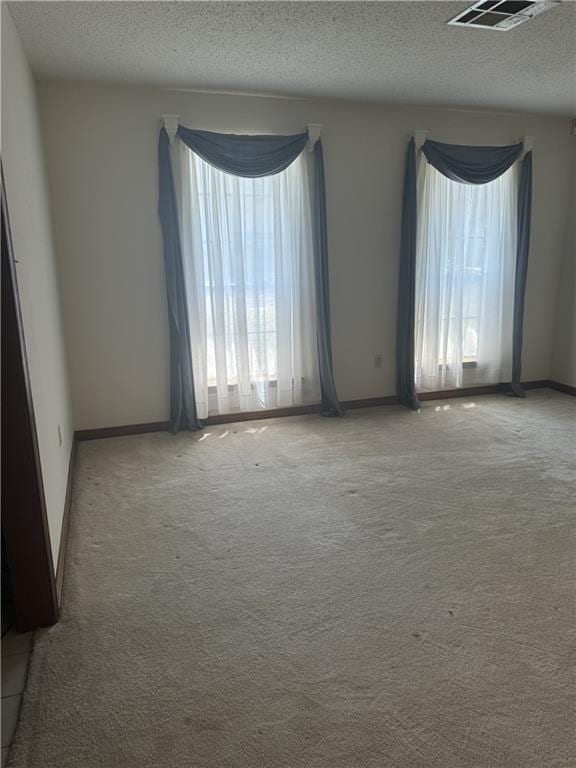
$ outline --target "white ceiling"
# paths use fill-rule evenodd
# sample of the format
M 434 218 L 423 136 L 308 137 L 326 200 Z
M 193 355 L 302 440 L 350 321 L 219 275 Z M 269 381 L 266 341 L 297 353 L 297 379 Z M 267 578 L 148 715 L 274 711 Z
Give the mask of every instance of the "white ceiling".
M 576 3 L 568 1 L 509 32 L 448 27 L 445 22 L 473 2 L 453 2 L 387 2 L 138 2 L 10 2 L 10 9 L 35 73 L 39 78 L 102 80 L 199 89 L 385 101 L 390 103 L 491 108 L 576 115 Z

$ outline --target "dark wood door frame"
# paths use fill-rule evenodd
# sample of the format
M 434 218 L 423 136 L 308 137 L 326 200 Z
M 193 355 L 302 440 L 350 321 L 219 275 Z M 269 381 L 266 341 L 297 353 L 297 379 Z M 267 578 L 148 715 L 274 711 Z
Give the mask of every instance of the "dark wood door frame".
M 2 363 L 2 528 L 4 535 L 18 630 L 24 631 L 53 624 L 58 620 L 58 602 L 35 420 L 17 283 L 16 271 L 9 222 L 3 171 L 1 177 L 1 201 L 2 249 L 1 258 L 2 296 L 2 330 L 1 341 Z

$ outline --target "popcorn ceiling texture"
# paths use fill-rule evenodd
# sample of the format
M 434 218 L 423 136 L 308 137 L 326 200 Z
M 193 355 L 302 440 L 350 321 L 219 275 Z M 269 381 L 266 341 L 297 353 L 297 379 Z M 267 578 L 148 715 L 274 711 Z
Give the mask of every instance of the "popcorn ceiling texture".
M 573 664 L 575 563 L 574 554 L 576 399 L 543 389 L 520 401 L 502 396 L 426 404 L 419 414 L 393 407 L 352 412 L 342 420 L 311 416 L 225 425 L 197 434 L 159 434 L 80 443 L 61 623 L 37 636 L 11 768 L 567 768 L 574 765 L 576 734 L 573 727 L 575 682 Z
M 576 3 L 568 1 L 510 32 L 462 29 L 445 26 L 448 20 L 471 4 L 464 2 L 43 2 L 13 2 L 9 6 L 35 73 L 41 78 L 91 79 L 193 88 L 382 101 L 390 103 L 491 108 L 570 115 L 576 111 Z

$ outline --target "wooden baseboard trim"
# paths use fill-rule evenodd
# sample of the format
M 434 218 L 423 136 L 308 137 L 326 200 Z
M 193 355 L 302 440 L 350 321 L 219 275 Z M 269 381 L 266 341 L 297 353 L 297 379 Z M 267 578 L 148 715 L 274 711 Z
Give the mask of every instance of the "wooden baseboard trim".
M 509 393 L 510 389 L 509 384 L 496 384 L 492 385 L 487 385 L 429 392 L 423 392 L 418 394 L 418 398 L 422 401 L 457 398 L 484 395 Z M 547 380 L 536 380 L 521 383 L 524 390 L 529 390 L 548 387 L 551 383 Z
M 499 394 L 503 393 L 504 389 L 502 385 L 486 385 L 484 386 L 470 387 L 455 389 L 443 390 L 432 392 L 420 392 L 417 394 L 419 401 L 426 401 L 444 399 L 449 399 L 476 396 L 480 395 Z
M 394 396 L 387 396 L 354 400 L 345 401 L 341 403 L 345 410 L 349 410 L 385 406 L 397 405 L 401 402 L 395 394 Z
M 307 405 L 265 410 L 216 415 L 203 419 L 205 426 L 212 426 L 231 423 L 302 415 L 317 414 L 319 410 L 319 405 Z M 75 432 L 76 441 L 83 441 L 135 435 L 165 431 L 170 431 L 170 423 L 166 421 L 79 430 Z M 387 396 L 366 399 L 345 401 L 341 403 L 344 409 L 354 409 L 399 404 L 398 396 Z
M 298 406 L 247 412 L 241 412 L 229 414 L 222 414 L 211 416 L 203 420 L 204 424 L 208 426 L 245 421 L 259 420 L 279 417 L 296 416 L 318 413 L 319 405 L 306 405 L 304 406 Z
M 65 499 L 57 564 L 56 573 L 56 589 L 58 605 L 61 606 L 62 591 L 66 559 L 66 555 L 71 512 L 72 496 L 76 458 L 76 437 L 74 434 L 71 450 L 69 464 Z
M 552 389 L 572 396 L 576 396 L 576 387 L 551 380 L 548 382 L 548 386 Z
M 231 423 L 312 414 L 318 414 L 318 405 L 307 405 L 266 410 L 217 415 L 204 419 L 205 426 L 212 426 Z M 81 430 L 75 433 L 76 440 L 81 441 L 134 435 L 166 431 L 170 431 L 170 423 L 166 421 Z M 507 391 L 507 385 L 488 385 L 484 386 L 420 393 L 419 397 L 422 401 L 457 398 L 502 393 Z M 399 405 L 399 399 L 396 395 L 344 401 L 341 405 L 347 410 L 395 405 Z M 546 380 L 523 382 L 522 387 L 527 390 L 548 387 L 572 394 L 576 394 L 576 389 Z
M 129 425 L 79 430 L 75 431 L 75 437 L 77 441 L 82 441 L 115 437 L 128 436 L 155 432 L 170 431 L 170 423 L 167 421 L 143 423 Z
M 551 387 L 551 382 L 548 380 L 534 380 L 532 381 L 524 382 L 523 381 L 521 385 L 523 389 L 528 390 Z

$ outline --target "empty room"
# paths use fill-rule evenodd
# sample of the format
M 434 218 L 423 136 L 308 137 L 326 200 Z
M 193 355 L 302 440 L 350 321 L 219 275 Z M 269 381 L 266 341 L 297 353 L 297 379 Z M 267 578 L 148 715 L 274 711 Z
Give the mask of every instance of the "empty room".
M 150 2 L 16 0 L 1 7 L 2 326 L 2 766 L 8 768 L 575 768 L 576 757 L 576 2 L 551 0 Z

